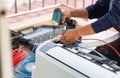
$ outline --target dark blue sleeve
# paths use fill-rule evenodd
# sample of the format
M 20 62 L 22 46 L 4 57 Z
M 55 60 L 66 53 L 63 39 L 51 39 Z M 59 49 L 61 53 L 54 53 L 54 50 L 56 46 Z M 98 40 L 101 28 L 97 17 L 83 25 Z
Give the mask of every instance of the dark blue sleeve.
M 87 17 L 91 19 L 95 18 L 99 18 L 105 14 L 107 11 L 108 13 L 110 0 L 99 0 L 93 5 L 91 5 L 86 8 L 88 12 L 89 17 Z
M 100 18 L 95 22 L 91 24 L 92 26 L 92 27 L 96 33 L 97 33 L 101 31 L 105 30 L 111 27 L 113 27 L 120 32 L 120 1 L 118 0 L 116 0 L 113 4 L 112 9 L 105 14 L 105 15 Z

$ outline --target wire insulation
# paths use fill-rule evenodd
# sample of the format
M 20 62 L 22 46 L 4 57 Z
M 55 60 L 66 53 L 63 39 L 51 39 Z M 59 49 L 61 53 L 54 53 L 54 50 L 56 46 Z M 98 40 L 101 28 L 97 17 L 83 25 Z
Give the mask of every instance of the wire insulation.
M 93 49 L 88 48 L 84 47 L 82 47 L 78 45 L 79 47 L 80 48 L 88 50 L 92 52 L 92 51 L 99 55 L 101 57 L 105 60 L 110 60 L 108 58 L 99 52 Z M 77 44 L 76 42 L 75 44 Z
M 29 63 L 34 63 L 35 61 L 35 56 L 28 55 L 25 59 L 14 68 L 14 74 L 16 77 L 15 78 L 32 78 L 31 75 L 32 77 L 32 73 L 31 70 L 27 69 L 27 65 L 31 64 Z
M 96 40 L 104 43 L 108 46 L 120 57 L 120 54 L 112 45 L 105 41 L 100 39 L 90 38 L 82 38 L 82 40 Z

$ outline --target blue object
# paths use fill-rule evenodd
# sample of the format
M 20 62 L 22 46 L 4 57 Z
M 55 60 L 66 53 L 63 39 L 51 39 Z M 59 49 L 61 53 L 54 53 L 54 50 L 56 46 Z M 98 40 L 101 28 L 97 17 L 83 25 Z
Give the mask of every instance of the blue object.
M 56 25 L 60 25 L 62 22 L 62 12 L 60 8 L 56 8 L 53 13 L 52 20 Z
M 31 71 L 27 69 L 27 65 L 30 63 L 35 62 L 35 56 L 27 56 L 21 63 L 21 70 L 22 72 L 27 74 L 30 75 L 31 75 Z
M 60 8 L 56 8 L 53 13 L 52 20 L 53 24 L 56 25 L 61 25 L 62 23 L 62 12 Z M 76 25 L 76 21 L 69 18 L 66 18 L 65 21 L 66 25 L 67 23 L 66 30 L 70 29 L 74 29 Z
M 21 63 L 17 65 L 14 69 L 15 78 L 33 78 L 31 77 L 32 75 L 32 74 L 31 70 L 29 70 L 27 69 L 27 65 L 33 62 L 35 62 L 35 56 L 33 55 L 28 55 Z M 18 70 L 19 70 L 19 71 L 18 72 Z
M 93 49 L 88 48 L 77 45 L 80 47 L 78 48 L 82 48 L 92 52 L 92 51 L 99 55 L 101 57 L 105 60 L 110 60 L 108 58 L 99 52 Z M 78 44 L 76 42 L 73 43 Z

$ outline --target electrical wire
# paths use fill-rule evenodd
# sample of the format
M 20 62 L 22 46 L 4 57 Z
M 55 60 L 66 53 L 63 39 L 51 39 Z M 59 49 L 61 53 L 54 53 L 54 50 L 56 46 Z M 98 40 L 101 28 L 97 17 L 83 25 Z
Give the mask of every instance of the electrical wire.
M 25 50 L 21 49 L 24 47 L 22 46 L 21 46 L 17 49 L 13 49 L 12 52 L 13 65 L 14 66 L 15 66 L 25 58 L 28 54 Z
M 81 47 L 81 48 L 92 51 L 99 55 L 100 56 L 105 60 L 110 60 L 105 56 L 101 54 L 101 53 L 93 49 L 85 48 L 87 47 Z
M 15 77 L 13 78 L 31 78 L 31 75 L 29 75 L 17 70 L 17 68 L 14 68 L 14 73 Z
M 35 61 L 35 56 L 29 56 L 25 58 L 21 63 L 21 68 L 20 68 L 22 72 L 27 74 L 30 75 L 31 75 L 31 71 L 27 69 L 27 65 L 31 63 L 34 63 Z
M 35 61 L 35 57 L 36 56 L 28 55 L 25 59 L 14 68 L 14 73 L 17 78 L 33 78 L 31 77 L 32 75 L 31 71 L 27 69 L 27 65 L 31 63 L 34 63 Z M 19 70 L 19 71 L 18 72 L 18 70 Z
M 38 41 L 40 40 L 36 38 L 35 42 L 33 44 L 32 50 L 30 51 L 28 56 L 27 57 L 26 56 L 24 60 L 17 65 L 14 69 L 14 73 L 16 77 L 14 78 L 32 78 L 31 75 L 32 77 L 31 69 L 30 71 L 27 67 L 30 63 L 34 63 L 35 61 L 35 55 L 33 53 L 37 47 L 38 45 L 39 47 L 40 43 L 44 42 L 42 41 Z
M 28 70 L 27 67 L 28 64 L 36 62 L 35 61 L 35 55 L 32 53 L 35 51 L 36 47 L 40 45 L 40 41 L 39 43 L 37 40 L 34 42 L 34 46 L 33 46 L 31 51 L 30 51 L 28 56 L 18 65 L 20 65 L 19 69 L 22 71 L 18 72 L 14 70 L 16 74 L 17 78 L 31 78 L 32 75 L 31 70 Z
M 35 62 L 35 55 L 32 54 L 33 52 L 36 48 L 36 46 L 34 46 L 29 54 L 21 63 L 21 68 L 20 68 L 22 72 L 27 73 L 25 74 L 31 75 L 31 71 L 27 69 L 27 65 L 30 63 Z M 38 45 L 39 45 L 39 44 L 38 43 Z
M 31 71 L 27 69 L 27 65 L 31 63 L 34 63 L 35 61 L 35 55 L 32 54 L 32 53 L 36 48 L 36 46 L 34 46 L 28 56 L 14 68 L 14 73 L 16 77 L 14 78 L 18 77 L 16 78 L 33 78 L 31 77 L 32 75 Z M 17 69 L 18 69 L 18 70 L 17 71 Z M 21 71 L 18 71 L 19 70 Z
M 78 45 L 80 49 L 81 48 L 84 49 L 95 52 L 97 54 L 103 58 L 105 60 L 110 60 L 105 56 L 103 55 L 99 52 L 93 49 L 88 48 L 84 47 L 82 47 Z M 77 44 L 76 42 L 75 44 Z
M 82 40 L 96 40 L 104 43 L 108 46 L 120 57 L 120 54 L 112 45 L 105 41 L 100 39 L 90 38 L 82 38 Z

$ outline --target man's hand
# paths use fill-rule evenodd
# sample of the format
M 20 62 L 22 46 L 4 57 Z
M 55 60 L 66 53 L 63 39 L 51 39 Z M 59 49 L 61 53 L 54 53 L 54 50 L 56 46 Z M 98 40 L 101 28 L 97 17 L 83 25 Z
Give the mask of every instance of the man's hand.
M 79 39 L 79 37 L 87 35 L 95 34 L 95 33 L 92 27 L 91 28 L 91 24 L 87 25 L 86 26 L 73 29 L 68 30 L 64 32 L 62 32 L 62 37 L 60 38 L 61 42 L 65 44 L 66 43 L 72 42 L 78 39 Z
M 74 17 L 81 18 L 88 18 L 88 13 L 87 9 L 72 9 L 68 11 L 64 11 L 62 14 L 62 24 L 66 23 L 65 22 L 65 19 L 68 18 Z
M 65 25 L 65 19 L 67 18 L 71 18 L 71 14 L 70 11 L 64 11 L 62 14 L 62 24 Z
M 60 37 L 61 42 L 65 44 L 71 42 L 72 42 L 78 39 L 79 37 L 78 30 L 76 29 L 72 29 L 65 31 L 61 33 L 62 35 L 61 39 Z

